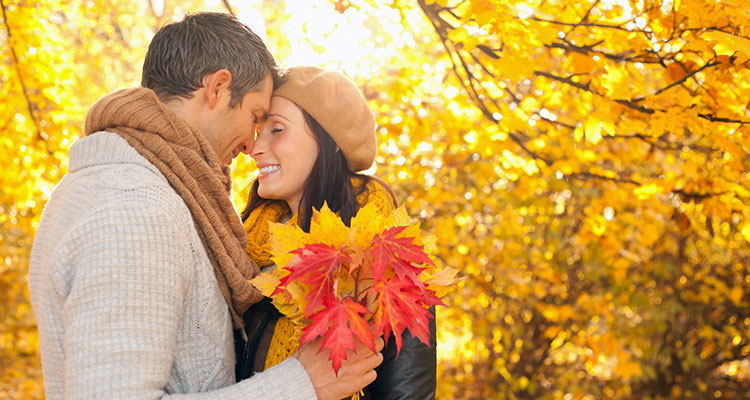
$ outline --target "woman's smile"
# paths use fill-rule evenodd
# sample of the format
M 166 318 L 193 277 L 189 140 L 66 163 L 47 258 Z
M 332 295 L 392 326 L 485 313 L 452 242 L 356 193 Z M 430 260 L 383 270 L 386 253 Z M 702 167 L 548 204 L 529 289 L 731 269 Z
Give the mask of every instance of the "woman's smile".
M 285 98 L 274 96 L 271 100 L 271 106 L 265 120 L 260 128 L 250 153 L 255 160 L 259 173 L 258 180 L 259 184 L 258 193 L 262 198 L 282 200 L 286 201 L 292 211 L 296 212 L 302 195 L 304 185 L 318 156 L 318 146 L 315 138 L 307 125 L 303 112 L 297 105 Z
M 274 173 L 281 170 L 281 166 L 277 164 L 270 165 L 266 164 L 260 164 L 264 166 L 259 166 L 259 178 L 261 178 L 265 177 L 270 174 Z

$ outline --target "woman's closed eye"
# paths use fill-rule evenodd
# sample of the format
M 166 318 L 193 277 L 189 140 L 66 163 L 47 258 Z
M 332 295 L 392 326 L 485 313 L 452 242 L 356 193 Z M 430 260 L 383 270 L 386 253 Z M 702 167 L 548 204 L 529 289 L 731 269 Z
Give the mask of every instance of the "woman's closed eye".
M 270 132 L 273 133 L 278 133 L 283 131 L 284 126 L 279 124 L 275 124 L 271 127 Z

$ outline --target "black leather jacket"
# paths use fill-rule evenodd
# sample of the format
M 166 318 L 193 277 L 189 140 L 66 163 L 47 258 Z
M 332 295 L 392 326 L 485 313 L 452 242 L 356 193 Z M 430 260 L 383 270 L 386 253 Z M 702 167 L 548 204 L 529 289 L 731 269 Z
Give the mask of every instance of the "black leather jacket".
M 394 399 L 427 400 L 435 398 L 436 382 L 436 325 L 434 318 L 430 320 L 430 346 L 426 345 L 405 330 L 402 335 L 402 347 L 397 358 L 395 339 L 392 334 L 382 352 L 384 358 L 382 364 L 376 368 L 377 376 L 376 380 L 365 389 L 366 397 L 374 400 L 385 399 L 390 400 Z M 434 307 L 429 310 L 434 315 Z
M 364 389 L 365 398 L 375 400 L 397 400 L 401 399 L 418 400 L 435 399 L 436 381 L 436 326 L 434 317 L 430 322 L 430 346 L 426 345 L 405 330 L 402 335 L 402 347 L 397 358 L 395 337 L 391 335 L 382 352 L 384 360 L 376 369 L 378 375 L 376 380 Z M 235 331 L 236 369 L 236 381 L 248 378 L 263 368 L 263 362 L 259 362 L 255 356 L 257 349 L 270 340 L 268 329 L 281 314 L 267 301 L 263 301 L 253 306 L 243 316 L 245 322 L 248 341 L 243 340 L 239 331 Z M 434 315 L 434 307 L 429 310 Z

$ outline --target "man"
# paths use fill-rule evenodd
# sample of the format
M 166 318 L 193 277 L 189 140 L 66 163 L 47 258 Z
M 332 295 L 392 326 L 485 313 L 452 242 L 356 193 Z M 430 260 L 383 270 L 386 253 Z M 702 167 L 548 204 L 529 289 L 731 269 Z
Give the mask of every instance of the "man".
M 230 15 L 200 12 L 163 28 L 154 36 L 144 63 L 142 88 L 121 90 L 99 100 L 87 114 L 84 137 L 71 146 L 69 172 L 61 181 L 44 210 L 32 251 L 29 281 L 32 304 L 38 321 L 47 399 L 70 398 L 164 398 L 191 393 L 190 398 L 213 399 L 337 399 L 354 393 L 375 379 L 374 369 L 383 359 L 361 345 L 335 377 L 325 352 L 318 354 L 320 340 L 302 348 L 296 356 L 239 384 L 234 382 L 234 348 L 232 327 L 242 329 L 242 313 L 262 296 L 246 281 L 257 273 L 257 266 L 244 255 L 245 233 L 229 197 L 231 185 L 227 164 L 252 146 L 256 121 L 267 112 L 276 72 L 275 61 L 258 37 Z

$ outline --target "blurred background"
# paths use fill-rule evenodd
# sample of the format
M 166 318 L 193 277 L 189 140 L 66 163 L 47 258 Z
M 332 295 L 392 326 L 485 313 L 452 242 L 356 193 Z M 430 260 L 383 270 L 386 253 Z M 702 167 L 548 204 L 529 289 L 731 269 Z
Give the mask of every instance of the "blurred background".
M 379 148 L 376 164 L 368 171 L 385 179 L 416 221 L 438 238 L 438 262 L 460 269 L 462 279 L 438 311 L 438 399 L 666 399 L 747 398 L 750 368 L 750 127 L 750 12 L 742 0 L 388 0 L 250 1 L 91 0 L 3 0 L 0 30 L 0 383 L 0 398 L 44 398 L 35 319 L 29 305 L 26 276 L 35 227 L 53 188 L 67 170 L 67 149 L 80 134 L 86 110 L 97 98 L 116 89 L 138 85 L 147 44 L 158 28 L 195 10 L 230 11 L 262 37 L 281 65 L 313 64 L 343 72 L 359 84 L 377 117 Z M 251 159 L 241 156 L 233 167 L 235 205 L 242 210 L 255 169 Z

